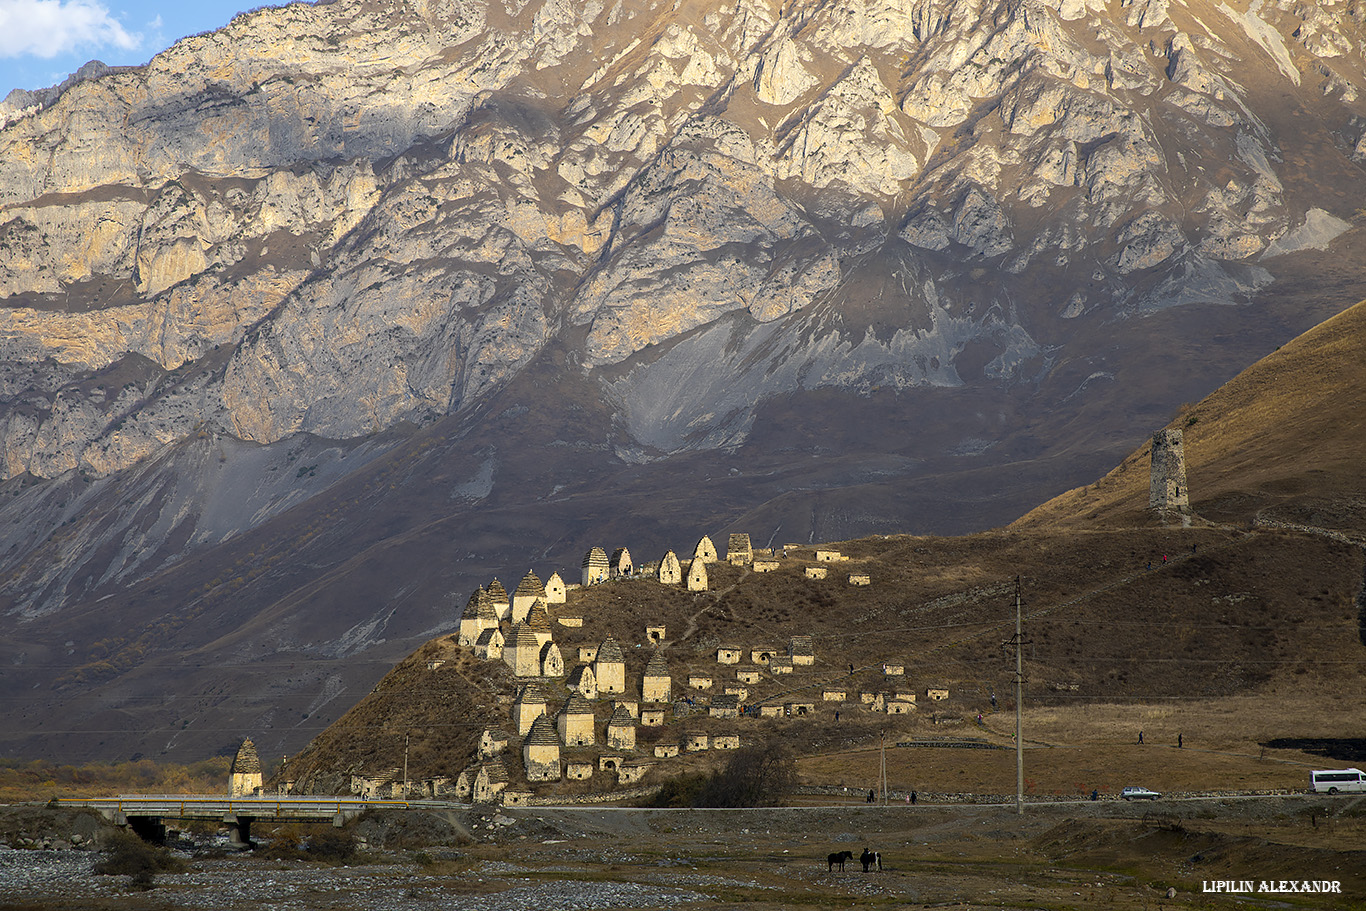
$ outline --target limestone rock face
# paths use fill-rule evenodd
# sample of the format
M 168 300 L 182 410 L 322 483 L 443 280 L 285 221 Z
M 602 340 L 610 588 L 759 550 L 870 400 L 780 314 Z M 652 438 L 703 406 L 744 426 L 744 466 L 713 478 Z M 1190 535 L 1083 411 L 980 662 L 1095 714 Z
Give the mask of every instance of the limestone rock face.
M 894 196 L 919 172 L 921 165 L 916 150 L 926 155 L 926 142 L 895 115 L 895 101 L 874 64 L 865 56 L 852 65 L 822 96 L 804 112 L 783 145 L 777 175 L 781 178 L 797 178 L 811 187 L 824 188 L 838 184 L 862 195 Z
M 774 40 L 755 63 L 754 91 L 758 99 L 771 105 L 784 106 L 794 101 L 819 82 L 807 69 L 802 58 L 802 47 L 792 40 L 790 34 L 784 33 L 781 37 Z M 811 57 L 808 50 L 807 61 Z
M 1096 279 L 1065 270 L 1081 258 L 1101 263 L 1109 285 L 1085 312 L 1130 312 L 1151 287 L 1198 271 L 1203 289 L 1266 283 L 1233 267 L 1261 253 L 1311 208 L 1284 191 L 1285 152 L 1243 85 L 1270 78 L 1294 89 L 1316 78 L 1347 122 L 1363 78 L 1339 63 L 1362 39 L 1348 6 L 1269 3 L 1174 21 L 1167 2 L 950 0 L 914 5 L 868 0 L 832 8 L 750 2 L 709 6 L 695 20 L 653 3 L 636 9 L 535 2 L 513 20 L 481 0 L 398 3 L 388 10 L 349 0 L 321 6 L 257 10 L 210 34 L 183 40 L 142 68 L 91 67 L 64 86 L 7 100 L 0 140 L 0 355 L 34 390 L 8 400 L 0 428 L 4 473 L 50 476 L 75 467 L 98 476 L 130 467 L 207 421 L 241 439 L 270 443 L 302 432 L 343 439 L 469 408 L 514 376 L 569 327 L 587 327 L 581 355 L 588 369 L 634 362 L 616 393 L 629 431 L 653 448 L 731 446 L 746 433 L 748 411 L 794 381 L 848 386 L 893 374 L 898 385 L 961 384 L 954 371 L 917 367 L 1003 329 L 969 313 L 972 293 L 932 259 L 908 297 L 940 313 L 907 339 L 854 350 L 858 318 L 816 318 L 858 258 L 899 239 L 917 250 L 992 263 L 1012 275 L 1063 282 L 1064 298 Z M 725 373 L 754 360 L 752 343 L 787 352 L 746 377 L 736 402 L 704 401 L 688 420 L 726 404 L 730 428 L 698 437 L 645 402 L 657 385 L 676 386 L 702 351 L 664 365 L 649 349 L 739 316 Z M 217 353 L 214 370 L 191 391 L 174 382 L 157 395 L 90 403 L 39 391 L 38 372 L 59 385 L 140 357 L 171 371 Z M 1067 333 L 1022 308 L 1008 332 L 1056 348 Z

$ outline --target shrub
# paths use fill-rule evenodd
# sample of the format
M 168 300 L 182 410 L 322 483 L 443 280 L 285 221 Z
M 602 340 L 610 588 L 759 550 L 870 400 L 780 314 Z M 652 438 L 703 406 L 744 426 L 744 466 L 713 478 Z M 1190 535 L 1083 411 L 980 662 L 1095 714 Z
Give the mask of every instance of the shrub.
M 333 864 L 346 864 L 354 858 L 356 853 L 356 845 L 350 831 L 328 829 L 311 835 L 306 844 L 305 852 L 307 859 Z
M 661 788 L 643 805 L 652 808 L 683 808 L 697 806 L 696 800 L 710 780 L 711 776 L 701 773 L 694 773 L 676 776 L 666 779 Z
M 103 852 L 105 858 L 95 865 L 94 873 L 106 875 L 128 875 L 133 888 L 145 891 L 154 887 L 156 873 L 183 872 L 187 867 L 184 861 L 170 853 L 167 849 L 149 844 L 131 832 L 119 830 L 111 833 L 106 837 Z

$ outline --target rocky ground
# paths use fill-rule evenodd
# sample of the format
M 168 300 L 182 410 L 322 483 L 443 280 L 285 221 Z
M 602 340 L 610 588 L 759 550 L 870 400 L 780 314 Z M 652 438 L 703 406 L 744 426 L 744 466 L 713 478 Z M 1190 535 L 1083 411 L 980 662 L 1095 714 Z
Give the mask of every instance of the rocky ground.
M 1359 799 L 1294 796 L 1124 803 L 1114 800 L 1029 805 L 1021 817 L 1012 807 L 928 804 L 911 807 L 821 806 L 767 810 L 493 809 L 459 811 L 454 835 L 449 820 L 430 829 L 445 832 L 435 844 L 417 845 L 412 822 L 371 817 L 352 832 L 367 841 L 349 867 L 275 858 L 269 846 L 244 856 L 226 853 L 219 836 L 203 835 L 177 846 L 189 860 L 189 872 L 159 875 L 149 891 L 134 890 L 125 876 L 94 876 L 91 851 L 0 849 L 0 909 L 90 908 L 465 909 L 757 908 L 887 907 L 1042 908 L 1366 907 L 1366 813 Z M 1219 879 L 1338 881 L 1341 893 L 1265 897 L 1216 895 L 1202 892 L 1203 883 Z M 856 858 L 865 846 L 883 853 L 883 871 L 863 874 Z M 828 869 L 827 854 L 848 849 L 856 856 L 843 871 Z M 59 821 L 49 814 L 43 822 L 54 845 L 62 842 Z M 19 812 L 6 814 L 10 829 Z

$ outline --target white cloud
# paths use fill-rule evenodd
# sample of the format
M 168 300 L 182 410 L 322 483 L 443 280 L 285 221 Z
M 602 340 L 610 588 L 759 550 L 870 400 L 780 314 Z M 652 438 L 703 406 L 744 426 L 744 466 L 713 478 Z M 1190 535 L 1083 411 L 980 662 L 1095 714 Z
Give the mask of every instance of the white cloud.
M 0 0 L 0 58 L 30 55 L 47 59 L 80 48 L 115 47 L 126 50 L 138 49 L 141 35 L 130 33 L 111 15 L 106 7 L 93 0 Z

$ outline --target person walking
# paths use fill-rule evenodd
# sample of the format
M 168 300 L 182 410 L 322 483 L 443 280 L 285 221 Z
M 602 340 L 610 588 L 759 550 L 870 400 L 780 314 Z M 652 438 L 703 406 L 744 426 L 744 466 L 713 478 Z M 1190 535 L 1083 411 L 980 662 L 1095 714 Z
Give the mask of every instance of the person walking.
M 1138 735 L 1138 744 L 1141 745 L 1144 743 L 1144 735 L 1141 729 Z
M 1178 749 L 1183 748 L 1183 735 L 1179 733 L 1178 736 Z

